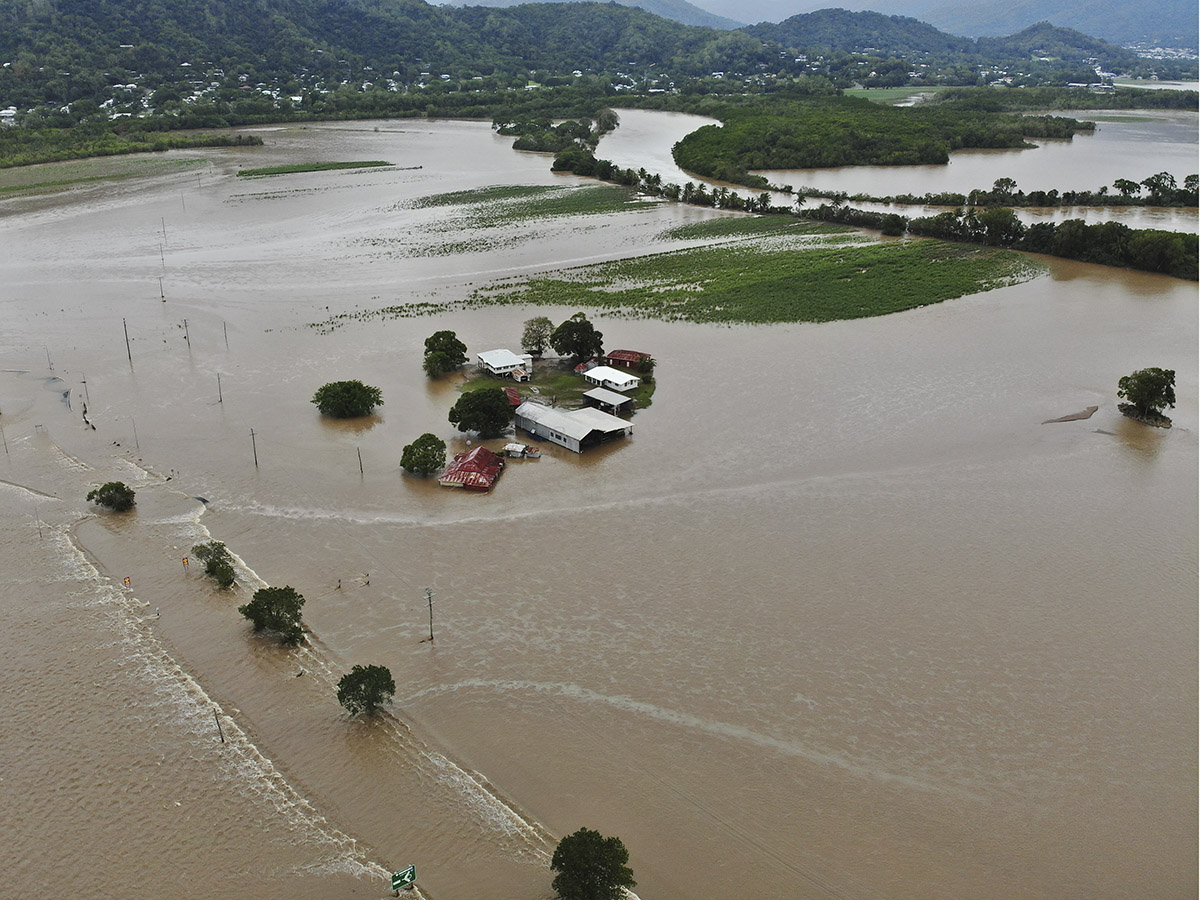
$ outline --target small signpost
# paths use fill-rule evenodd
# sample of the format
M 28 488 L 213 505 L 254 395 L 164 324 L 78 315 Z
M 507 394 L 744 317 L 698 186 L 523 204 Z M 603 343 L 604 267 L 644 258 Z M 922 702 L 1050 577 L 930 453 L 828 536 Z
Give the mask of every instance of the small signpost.
M 402 870 L 392 873 L 391 878 L 391 884 L 392 890 L 397 893 L 402 889 L 410 888 L 414 883 L 416 879 L 416 872 L 415 865 L 410 865 Z

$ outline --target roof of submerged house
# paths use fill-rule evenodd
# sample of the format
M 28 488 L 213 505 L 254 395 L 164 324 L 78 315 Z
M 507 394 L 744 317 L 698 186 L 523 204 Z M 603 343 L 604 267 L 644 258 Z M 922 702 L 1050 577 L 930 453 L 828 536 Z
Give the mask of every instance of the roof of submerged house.
M 504 466 L 504 459 L 482 445 L 467 452 L 457 454 L 438 479 L 442 485 L 460 485 L 465 488 L 479 490 L 488 490 L 499 476 Z

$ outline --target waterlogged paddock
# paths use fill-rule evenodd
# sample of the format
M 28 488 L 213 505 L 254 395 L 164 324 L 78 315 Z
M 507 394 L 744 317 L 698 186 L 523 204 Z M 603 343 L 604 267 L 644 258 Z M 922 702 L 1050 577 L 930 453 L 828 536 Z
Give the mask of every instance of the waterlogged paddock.
M 643 897 L 1175 898 L 1195 890 L 1197 343 L 1195 284 L 1050 259 L 1033 279 L 878 318 L 766 325 L 688 323 L 590 313 L 609 346 L 647 350 L 658 360 L 654 405 L 638 413 L 634 438 L 579 456 L 548 445 L 540 461 L 514 463 L 488 496 L 465 495 L 398 472 L 400 449 L 424 431 L 466 448 L 446 419 L 456 387 L 420 371 L 424 338 L 449 327 L 475 352 L 518 343 L 525 318 L 569 316 L 569 306 L 461 306 L 477 288 L 578 272 L 611 289 L 627 260 L 658 253 L 671 284 L 717 275 L 696 263 L 709 243 L 753 274 L 771 241 L 826 244 L 812 253 L 870 250 L 831 232 L 744 237 L 722 223 L 749 220 L 659 202 L 461 227 L 472 203 L 421 206 L 423 197 L 496 189 L 523 203 L 601 186 L 548 173 L 546 157 L 515 153 L 484 124 L 422 122 L 257 130 L 268 146 L 212 155 L 207 176 L 163 174 L 54 195 L 0 198 L 0 420 L 7 448 L 0 460 L 0 643 L 6 710 L 0 757 L 11 794 L 0 836 L 12 850 L 7 885 L 15 896 L 44 896 L 78 862 L 101 897 L 386 896 L 386 873 L 415 862 L 422 896 L 487 900 L 548 897 L 553 843 L 583 825 L 623 838 Z M 256 638 L 235 610 L 262 583 L 301 591 L 311 643 L 295 653 Z M 1174 429 L 1146 429 L 1116 411 L 1116 379 L 1147 364 L 1178 371 Z M 396 704 L 376 723 L 349 721 L 332 695 L 339 675 L 355 664 L 387 664 L 398 685 Z M 385 403 L 369 421 L 323 421 L 308 401 L 322 383 L 348 377 L 381 387 Z M 395 169 L 303 173 L 269 184 L 236 179 L 236 169 L 318 159 L 389 159 Z M 222 539 L 238 559 L 238 587 L 224 594 L 180 563 L 194 542 Z M 139 491 L 136 511 L 105 516 L 82 500 L 89 488 L 115 478 Z M 440 254 L 393 253 L 373 240 L 450 247 Z M 799 295 L 821 286 L 818 272 L 791 276 Z M 434 590 L 435 642 L 429 636 L 425 588 Z M 1091 419 L 1041 424 L 1092 405 Z

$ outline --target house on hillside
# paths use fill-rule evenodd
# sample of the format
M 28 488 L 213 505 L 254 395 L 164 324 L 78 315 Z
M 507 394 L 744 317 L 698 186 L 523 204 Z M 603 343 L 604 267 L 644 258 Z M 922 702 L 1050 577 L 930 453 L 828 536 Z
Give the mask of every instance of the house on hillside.
M 531 354 L 526 354 L 519 356 L 506 349 L 496 349 L 477 354 L 477 358 L 482 369 L 492 375 L 499 377 L 510 377 L 519 382 L 529 381 L 533 370 L 533 360 Z
M 641 383 L 641 379 L 626 372 L 607 366 L 597 366 L 583 373 L 583 377 L 591 384 L 617 391 L 625 392 L 638 387 Z
M 578 453 L 590 447 L 631 435 L 632 423 L 591 407 L 570 411 L 553 408 L 531 401 L 526 401 L 515 411 L 515 422 L 517 427 L 538 438 L 545 439 Z

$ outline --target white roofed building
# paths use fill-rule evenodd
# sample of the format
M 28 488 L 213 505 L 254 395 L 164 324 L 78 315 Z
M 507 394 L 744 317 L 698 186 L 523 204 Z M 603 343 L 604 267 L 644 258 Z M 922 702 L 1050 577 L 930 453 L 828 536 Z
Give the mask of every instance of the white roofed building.
M 589 447 L 632 434 L 632 423 L 594 408 L 563 410 L 526 400 L 515 412 L 515 425 L 536 437 L 550 441 L 575 452 L 581 452 Z
M 507 349 L 496 349 L 477 354 L 480 367 L 492 375 L 503 377 L 512 376 L 521 381 L 527 381 L 529 375 L 533 370 L 532 356 L 528 354 L 519 356 Z
M 583 377 L 589 382 L 600 387 L 608 388 L 617 391 L 628 391 L 638 387 L 641 383 L 641 379 L 627 372 L 609 366 L 601 365 L 593 368 L 583 373 Z

